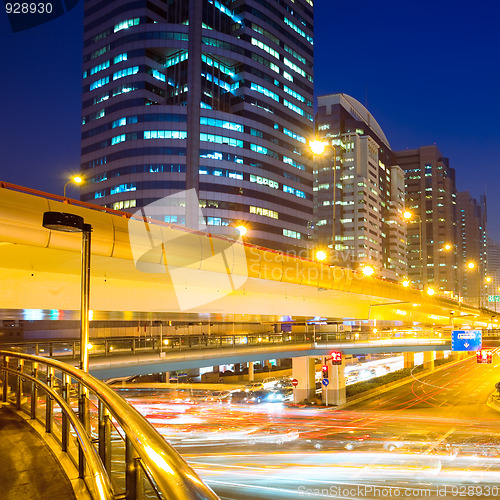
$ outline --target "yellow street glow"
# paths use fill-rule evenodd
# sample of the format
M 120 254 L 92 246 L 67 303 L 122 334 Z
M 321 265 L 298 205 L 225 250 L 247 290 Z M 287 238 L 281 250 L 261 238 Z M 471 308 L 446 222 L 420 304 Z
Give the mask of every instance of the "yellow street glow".
M 373 267 L 368 265 L 365 265 L 362 269 L 363 276 L 364 275 L 368 277 L 373 275 L 375 271 Z
M 467 265 L 468 268 L 470 269 L 474 269 L 475 267 L 475 263 L 473 262 L 469 262 Z
M 317 261 L 322 261 L 326 260 L 327 256 L 326 252 L 322 250 L 320 250 L 316 252 L 315 256 Z
M 241 225 L 236 227 L 239 232 L 240 234 L 241 235 L 243 236 L 247 234 L 247 228 L 245 226 Z
M 403 285 L 401 286 L 408 287 L 410 285 L 410 281 L 408 279 L 404 279 L 406 280 L 403 280 L 401 284 Z
M 309 146 L 314 155 L 321 155 L 324 153 L 327 144 L 323 141 L 317 140 L 313 140 L 315 141 L 310 141 Z
M 74 176 L 72 179 L 72 181 L 78 184 L 82 183 L 83 182 L 83 178 L 80 176 Z
M 493 280 L 492 279 L 490 276 L 487 276 L 485 279 L 486 282 L 489 283 Z
M 87 343 L 87 349 L 90 350 L 94 347 L 93 346 L 90 342 L 88 345 Z
M 413 215 L 412 214 L 411 212 L 407 211 L 406 210 L 403 214 L 403 217 L 406 219 L 411 219 Z
M 432 287 L 428 287 L 427 289 L 427 293 L 430 297 L 431 296 L 435 294 L 435 291 Z
M 452 247 L 452 245 L 450 244 L 445 244 L 444 249 L 446 250 L 450 250 Z

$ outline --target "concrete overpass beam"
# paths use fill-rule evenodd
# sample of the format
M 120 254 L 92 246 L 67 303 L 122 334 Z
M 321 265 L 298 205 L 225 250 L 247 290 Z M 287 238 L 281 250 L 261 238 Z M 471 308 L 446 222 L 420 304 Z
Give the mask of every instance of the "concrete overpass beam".
M 294 391 L 294 402 L 297 403 L 302 401 L 305 399 L 312 399 L 315 395 L 315 357 L 304 356 L 302 357 L 298 357 L 292 358 L 292 368 L 293 378 L 297 379 L 298 384 Z
M 433 370 L 434 370 L 434 351 L 424 351 L 424 364 L 423 362 L 424 369 Z
M 404 368 L 413 368 L 415 364 L 414 359 L 414 352 L 404 352 Z
M 329 383 L 327 387 L 323 386 L 322 393 L 322 400 L 324 404 L 337 406 L 340 405 L 345 404 L 346 400 L 345 374 L 345 357 L 342 356 L 342 365 L 332 365 L 331 361 L 327 362 L 328 370 L 328 377 Z

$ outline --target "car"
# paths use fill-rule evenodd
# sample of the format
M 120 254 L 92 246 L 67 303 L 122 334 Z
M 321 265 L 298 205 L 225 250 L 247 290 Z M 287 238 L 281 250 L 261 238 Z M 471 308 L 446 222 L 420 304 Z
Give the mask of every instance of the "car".
M 305 433 L 300 436 L 307 443 L 315 449 L 320 450 L 324 449 L 341 451 L 342 450 L 352 451 L 361 448 L 365 450 L 378 449 L 382 448 L 382 441 L 380 436 L 366 431 L 361 431 L 324 433 L 321 431 L 315 431 L 312 433 Z
M 260 381 L 255 381 L 257 382 L 253 382 L 245 387 L 245 392 L 261 391 L 264 390 L 264 386 L 262 382 Z
M 416 453 L 420 453 L 429 451 L 433 453 L 446 451 L 448 447 L 448 444 L 446 440 L 442 438 L 443 433 L 419 432 L 408 433 L 390 438 L 385 441 L 383 446 L 384 450 Z

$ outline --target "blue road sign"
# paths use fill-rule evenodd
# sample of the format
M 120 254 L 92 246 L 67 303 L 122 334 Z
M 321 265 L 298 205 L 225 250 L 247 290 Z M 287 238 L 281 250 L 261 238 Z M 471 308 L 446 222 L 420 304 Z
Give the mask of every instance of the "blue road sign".
M 324 378 L 323 380 L 322 378 L 322 383 L 325 387 L 328 386 L 329 382 L 330 381 L 326 378 Z
M 452 351 L 476 351 L 481 349 L 482 345 L 482 334 L 481 330 L 452 330 Z

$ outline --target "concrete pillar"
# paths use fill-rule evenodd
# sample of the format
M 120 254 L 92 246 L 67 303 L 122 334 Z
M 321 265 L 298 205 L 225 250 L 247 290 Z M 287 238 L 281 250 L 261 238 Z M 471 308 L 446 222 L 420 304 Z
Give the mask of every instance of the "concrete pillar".
M 412 352 L 404 352 L 404 368 L 413 368 L 415 363 L 414 362 L 414 353 Z
M 328 378 L 329 382 L 328 386 L 322 386 L 322 399 L 324 404 L 338 406 L 346 403 L 346 399 L 345 378 L 344 374 L 345 370 L 345 357 L 342 355 L 342 365 L 332 365 L 331 361 L 327 362 L 328 370 Z
M 302 357 L 298 357 L 292 358 L 292 368 L 293 378 L 298 380 L 298 384 L 294 391 L 294 402 L 297 403 L 305 399 L 312 399 L 315 395 L 315 357 L 304 356 Z
M 253 381 L 254 379 L 254 362 L 249 362 L 248 365 L 248 373 L 249 381 Z
M 424 369 L 434 370 L 434 351 L 424 351 L 424 364 L 423 362 Z
M 162 375 L 162 382 L 167 383 L 169 382 L 170 378 L 170 373 L 169 371 L 165 371 Z
M 444 351 L 435 351 L 435 359 L 440 359 L 444 358 Z

